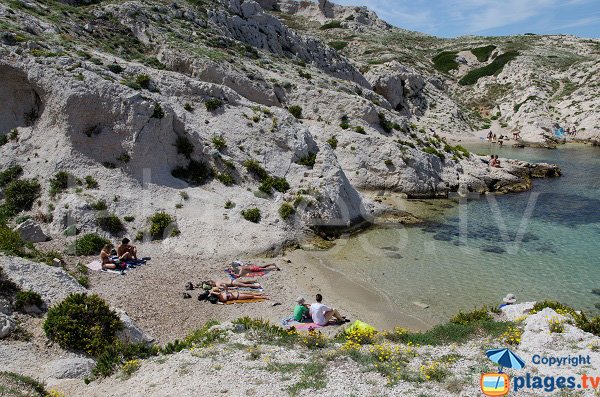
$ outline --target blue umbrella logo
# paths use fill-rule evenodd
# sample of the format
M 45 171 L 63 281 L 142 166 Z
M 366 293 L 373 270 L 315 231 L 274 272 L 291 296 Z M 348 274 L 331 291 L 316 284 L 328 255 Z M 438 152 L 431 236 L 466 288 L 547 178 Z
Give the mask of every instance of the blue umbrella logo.
M 515 369 L 520 369 L 524 368 L 525 364 L 524 360 L 519 357 L 508 348 L 502 349 L 491 349 L 486 352 L 486 356 L 492 361 L 500 366 L 499 372 L 502 373 L 502 369 L 503 367 Z

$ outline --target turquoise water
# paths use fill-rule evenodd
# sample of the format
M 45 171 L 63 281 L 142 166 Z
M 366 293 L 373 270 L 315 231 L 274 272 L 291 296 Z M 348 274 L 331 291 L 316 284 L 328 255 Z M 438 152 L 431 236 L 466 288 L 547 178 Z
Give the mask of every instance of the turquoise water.
M 600 289 L 600 194 L 600 149 L 586 146 L 568 146 L 555 150 L 498 148 L 484 144 L 469 148 L 474 152 L 489 154 L 492 149 L 502 157 L 557 163 L 562 168 L 563 176 L 559 178 L 534 181 L 534 188 L 530 192 L 500 196 L 482 196 L 477 199 L 424 201 L 408 203 L 408 207 L 418 205 L 429 209 L 432 218 L 424 226 L 392 229 L 375 229 L 340 242 L 336 248 L 321 255 L 327 265 L 365 283 L 385 295 L 393 307 L 403 313 L 412 315 L 429 324 L 435 324 L 453 315 L 460 309 L 468 309 L 485 304 L 498 304 L 507 293 L 514 293 L 520 301 L 547 299 L 558 300 L 590 313 L 598 314 L 595 304 L 600 302 L 600 296 L 590 292 L 595 288 Z M 428 304 L 430 308 L 421 308 L 413 302 Z

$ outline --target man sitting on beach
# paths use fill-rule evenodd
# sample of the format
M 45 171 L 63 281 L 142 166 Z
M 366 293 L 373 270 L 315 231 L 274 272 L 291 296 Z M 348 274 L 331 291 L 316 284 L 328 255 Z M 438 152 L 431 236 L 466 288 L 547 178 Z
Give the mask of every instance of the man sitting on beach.
M 312 319 L 315 324 L 323 326 L 327 325 L 334 317 L 339 323 L 350 322 L 339 314 L 338 310 L 329 307 L 321 303 L 323 298 L 321 294 L 316 294 L 316 302 L 311 305 L 309 311 Z
M 126 260 L 130 259 L 137 260 L 137 248 L 134 246 L 130 244 L 130 240 L 127 238 L 123 238 L 121 243 L 117 249 L 117 256 L 122 260 Z

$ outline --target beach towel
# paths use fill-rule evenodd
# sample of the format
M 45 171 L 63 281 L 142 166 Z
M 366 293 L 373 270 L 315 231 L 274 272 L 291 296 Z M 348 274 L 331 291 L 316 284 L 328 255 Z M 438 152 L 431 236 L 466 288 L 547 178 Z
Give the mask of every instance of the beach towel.
M 99 260 L 95 260 L 86 265 L 87 268 L 93 271 L 101 271 L 102 269 L 102 265 L 100 261 Z
M 267 273 L 263 272 L 256 272 L 254 273 L 250 273 L 243 276 L 244 277 L 252 278 L 261 277 L 265 275 Z M 230 269 L 225 269 L 225 271 L 232 280 L 234 280 L 240 277 L 232 272 Z
M 312 322 L 302 322 L 296 321 L 292 316 L 288 317 L 281 320 L 281 325 L 285 328 L 289 328 L 294 327 L 298 330 L 306 330 L 320 328 L 325 327 Z
M 247 299 L 228 301 L 224 303 L 227 305 L 239 303 L 252 303 L 265 301 L 267 299 L 261 298 L 254 298 L 252 299 Z
M 118 274 L 120 275 L 122 274 L 126 274 L 127 272 L 127 270 L 122 270 L 108 269 L 104 269 L 100 271 L 106 273 Z

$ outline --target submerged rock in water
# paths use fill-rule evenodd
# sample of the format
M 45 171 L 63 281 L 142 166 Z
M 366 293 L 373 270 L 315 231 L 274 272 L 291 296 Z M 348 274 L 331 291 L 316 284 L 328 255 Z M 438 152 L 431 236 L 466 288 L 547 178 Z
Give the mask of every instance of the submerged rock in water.
M 593 294 L 600 295 L 600 289 L 592 289 L 592 291 L 591 291 Z
M 394 259 L 402 259 L 403 257 L 403 256 L 397 253 L 392 253 L 394 254 L 390 254 L 386 255 L 386 257 Z
M 387 246 L 385 247 L 381 247 L 382 250 L 390 251 L 395 252 L 399 251 L 399 249 L 400 248 L 391 246 Z
M 499 254 L 506 253 L 506 251 L 504 248 L 497 246 L 491 245 L 487 245 L 482 247 L 481 246 L 481 250 L 485 252 L 495 253 Z

